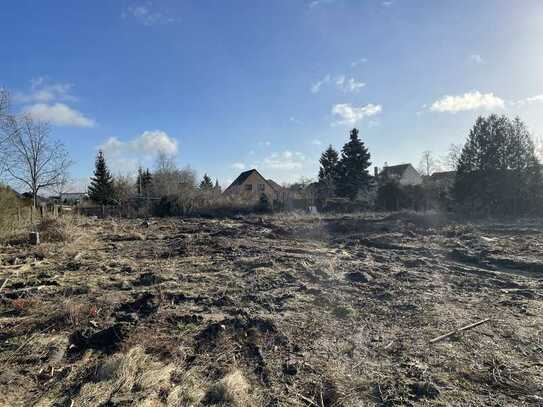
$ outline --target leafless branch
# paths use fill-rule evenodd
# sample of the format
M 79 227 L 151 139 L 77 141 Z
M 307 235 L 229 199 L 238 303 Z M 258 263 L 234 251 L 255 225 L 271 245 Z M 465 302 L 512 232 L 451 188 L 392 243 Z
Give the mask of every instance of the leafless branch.
M 35 206 L 38 192 L 45 188 L 52 188 L 64 182 L 67 178 L 67 172 L 71 161 L 62 143 L 50 141 L 50 129 L 47 123 L 34 121 L 30 116 L 24 116 L 12 122 L 12 133 L 7 144 L 7 171 L 11 178 L 29 188 L 33 196 Z

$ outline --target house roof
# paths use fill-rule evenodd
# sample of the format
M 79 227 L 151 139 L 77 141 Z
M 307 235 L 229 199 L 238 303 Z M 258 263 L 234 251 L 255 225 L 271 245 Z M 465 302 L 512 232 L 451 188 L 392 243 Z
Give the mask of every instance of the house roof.
M 266 180 L 271 187 L 277 192 L 281 191 L 282 187 L 274 181 L 271 179 L 267 179 L 269 180 Z
M 261 177 L 271 188 L 277 192 L 280 192 L 282 189 L 282 187 L 274 181 L 270 179 L 266 179 L 255 169 L 250 169 L 252 170 L 245 171 L 240 174 L 224 192 L 227 192 L 231 188 L 236 186 L 240 186 L 246 181 L 248 177 L 255 173 Z
M 232 183 L 227 189 L 228 189 L 234 186 L 239 186 L 243 184 L 248 177 L 254 173 L 256 173 L 261 176 L 256 169 L 250 169 L 252 170 L 245 171 L 240 174 Z
M 63 196 L 76 196 L 87 195 L 87 193 L 85 192 L 64 192 L 60 194 Z
M 382 177 L 383 176 L 396 176 L 401 177 L 407 169 L 407 168 L 412 165 L 408 163 L 406 164 L 402 164 L 391 166 L 384 167 L 381 172 Z
M 435 180 L 450 178 L 454 177 L 456 175 L 456 171 L 445 171 L 441 172 L 434 172 L 430 177 Z

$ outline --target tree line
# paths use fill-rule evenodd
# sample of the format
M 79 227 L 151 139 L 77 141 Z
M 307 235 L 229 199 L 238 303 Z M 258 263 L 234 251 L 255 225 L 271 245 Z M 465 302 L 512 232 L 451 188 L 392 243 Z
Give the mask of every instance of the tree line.
M 425 209 L 432 208 L 474 215 L 509 215 L 513 216 L 543 214 L 543 188 L 542 167 L 538 160 L 533 139 L 525 124 L 518 118 L 511 119 L 504 115 L 500 116 L 493 114 L 487 117 L 478 117 L 464 144 L 452 146 L 446 159 L 451 169 L 452 182 L 444 187 L 433 181 L 431 175 L 439 167 L 438 162 L 429 151 L 424 151 L 419 168 L 425 182 L 415 186 L 401 186 L 397 179 L 370 175 L 367 169 L 371 166 L 369 150 L 360 139 L 358 129 L 350 131 L 350 139 L 343 147 L 340 155 L 331 145 L 321 154 L 317 188 L 317 202 L 324 210 L 338 198 L 361 203 L 350 207 L 358 208 L 370 206 L 376 209 L 399 209 L 404 208 Z
M 197 193 L 209 196 L 222 194 L 221 188 L 217 179 L 214 184 L 212 180 L 206 173 L 198 185 L 196 178 L 196 173 L 189 167 L 181 169 L 177 168 L 174 159 L 166 154 L 160 153 L 157 157 L 154 170 L 139 168 L 135 180 L 129 177 L 113 176 L 109 169 L 103 152 L 99 151 L 96 157 L 94 173 L 87 191 L 90 199 L 94 202 L 101 205 L 108 205 L 117 204 L 131 200 L 157 199 L 170 196 L 191 196 Z
M 321 154 L 318 182 L 314 184 L 300 183 L 302 190 L 313 189 L 318 207 L 332 209 L 338 201 L 354 203 L 350 208 L 361 209 L 373 208 L 392 209 L 386 204 L 391 196 L 398 210 L 401 202 L 427 202 L 437 203 L 438 208 L 472 214 L 493 215 L 520 215 L 541 214 L 543 206 L 543 179 L 533 139 L 525 124 L 518 118 L 494 115 L 479 117 L 467 136 L 466 142 L 451 149 L 448 159 L 453 169 L 454 181 L 445 189 L 436 189 L 432 183 L 424 183 L 418 188 L 403 188 L 394 180 L 383 180 L 369 173 L 371 155 L 356 129 L 350 130 L 349 139 L 338 153 L 331 145 Z M 0 175 L 29 189 L 34 206 L 42 190 L 60 190 L 67 184 L 69 167 L 72 163 L 63 144 L 52 139 L 51 130 L 48 124 L 34 120 L 31 116 L 12 114 L 9 95 L 5 90 L 0 90 Z M 90 198 L 98 204 L 109 204 L 127 201 L 133 198 L 152 198 L 177 197 L 178 204 L 185 205 L 180 197 L 195 197 L 200 200 L 220 195 L 221 191 L 217 180 L 213 182 L 206 173 L 198 183 L 195 172 L 190 168 L 177 168 L 174 159 L 164 154 L 159 154 L 153 171 L 140 168 L 135 180 L 129 177 L 113 176 L 109 170 L 103 153 L 99 152 L 96 158 L 94 173 L 88 191 Z M 438 165 L 429 152 L 424 152 L 420 167 L 422 173 L 427 180 Z

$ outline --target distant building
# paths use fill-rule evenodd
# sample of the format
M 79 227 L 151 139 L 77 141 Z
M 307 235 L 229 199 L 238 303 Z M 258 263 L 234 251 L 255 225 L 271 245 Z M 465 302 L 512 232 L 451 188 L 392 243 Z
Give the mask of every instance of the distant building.
M 422 184 L 423 180 L 422 176 L 419 173 L 411 164 L 407 163 L 408 164 L 403 164 L 391 166 L 385 166 L 379 174 L 377 166 L 375 169 L 375 173 L 379 178 L 379 179 L 384 181 L 389 180 L 396 180 L 400 185 L 405 186 L 414 185 L 418 185 Z
M 456 175 L 456 171 L 445 171 L 441 172 L 435 172 L 429 177 L 424 182 L 431 183 L 443 187 L 449 188 L 453 186 L 455 179 Z
M 263 193 L 266 194 L 271 201 L 284 199 L 284 189 L 271 179 L 266 179 L 255 169 L 251 169 L 240 174 L 236 179 L 223 193 L 225 195 L 236 195 L 241 197 L 246 200 L 258 200 Z
M 88 198 L 88 194 L 83 192 L 73 192 L 69 193 L 61 193 L 58 198 L 61 203 L 76 204 Z

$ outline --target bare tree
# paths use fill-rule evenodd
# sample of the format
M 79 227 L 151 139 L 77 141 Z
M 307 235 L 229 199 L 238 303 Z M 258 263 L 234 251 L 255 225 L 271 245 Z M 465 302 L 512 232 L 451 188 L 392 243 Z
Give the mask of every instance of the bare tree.
M 189 195 L 193 193 L 196 187 L 196 172 L 189 167 L 186 167 L 182 169 L 178 169 L 176 165 L 173 157 L 164 153 L 160 153 L 157 157 L 155 165 L 155 171 L 153 174 L 153 191 L 156 196 L 161 196 L 185 194 Z
M 434 172 L 440 170 L 440 163 L 438 159 L 434 157 L 433 153 L 427 150 L 423 152 L 421 159 L 419 163 L 419 172 L 426 176 L 430 176 Z
M 9 112 L 9 93 L 4 89 L 0 89 L 0 177 L 6 169 L 8 145 L 10 140 L 17 128 L 14 117 Z
M 56 184 L 51 186 L 52 187 L 47 188 L 48 192 L 52 193 L 56 196 L 60 197 L 63 194 L 68 191 L 69 187 L 72 182 L 67 172 L 65 174 L 61 176 Z
M 115 199 L 120 202 L 125 202 L 135 195 L 135 183 L 131 176 L 119 174 L 113 178 L 113 187 L 114 191 Z
M 63 182 L 66 178 L 67 171 L 71 163 L 63 144 L 57 141 L 51 142 L 49 126 L 45 123 L 35 121 L 29 116 L 25 116 L 15 121 L 17 125 L 10 137 L 8 145 L 8 156 L 7 173 L 17 182 L 29 188 L 33 198 L 33 206 L 36 207 L 38 192 L 43 189 L 50 189 Z
M 461 156 L 463 146 L 460 144 L 453 144 L 455 143 L 451 144 L 447 153 L 445 157 L 444 156 L 444 161 L 449 170 L 454 171 L 456 171 L 458 164 L 459 160 Z

